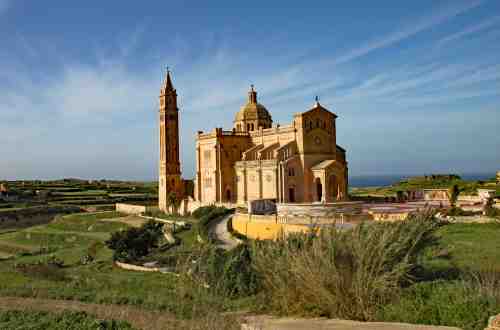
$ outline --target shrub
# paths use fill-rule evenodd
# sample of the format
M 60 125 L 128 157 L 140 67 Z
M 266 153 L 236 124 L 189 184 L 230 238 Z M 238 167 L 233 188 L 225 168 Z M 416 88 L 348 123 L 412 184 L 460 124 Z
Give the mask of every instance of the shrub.
M 401 286 L 410 284 L 418 264 L 418 257 L 422 250 L 434 241 L 433 235 L 437 225 L 431 214 L 413 215 L 409 220 L 397 223 L 379 223 L 368 225 L 361 225 L 349 231 L 324 230 L 316 237 L 309 235 L 299 235 L 273 242 L 255 242 L 254 247 L 253 263 L 262 278 L 262 285 L 266 294 L 265 303 L 277 312 L 363 320 L 375 320 L 377 309 L 398 295 Z
M 485 213 L 488 217 L 499 218 L 500 218 L 500 209 L 494 207 L 494 200 L 493 198 L 489 198 L 484 208 Z
M 128 329 L 133 330 L 129 323 L 121 321 L 109 320 L 100 320 L 93 317 L 84 312 L 65 312 L 58 314 L 54 314 L 45 312 L 23 311 L 0 311 L 0 328 L 7 330 L 21 329 L 42 330 L 48 329 L 59 330 L 73 329 L 74 330 L 116 330 L 121 329 L 126 330 Z
M 35 264 L 18 264 L 14 265 L 15 269 L 23 274 L 32 278 L 37 279 L 53 281 L 64 281 L 68 279 L 66 273 L 59 264 L 49 262 L 45 263 L 40 262 Z
M 231 298 L 248 296 L 257 292 L 258 284 L 258 275 L 253 267 L 251 247 L 244 243 L 229 251 L 221 250 L 210 244 L 206 244 L 197 246 L 181 267 L 181 272 L 189 274 L 197 282 L 209 286 L 215 295 Z
M 123 261 L 134 261 L 147 255 L 152 249 L 156 247 L 163 234 L 162 227 L 163 229 L 163 224 L 152 221 L 149 221 L 140 228 L 130 228 L 124 231 L 119 231 L 112 234 L 110 239 L 104 243 L 111 249 L 114 250 L 113 259 Z
M 449 193 L 449 201 L 452 208 L 455 208 L 460 192 L 460 190 L 457 184 L 455 184 L 450 188 Z

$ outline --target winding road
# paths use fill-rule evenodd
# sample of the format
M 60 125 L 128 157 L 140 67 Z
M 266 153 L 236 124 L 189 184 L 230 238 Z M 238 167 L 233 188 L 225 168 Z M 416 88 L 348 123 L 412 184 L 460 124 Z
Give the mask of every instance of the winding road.
M 226 250 L 230 250 L 234 248 L 241 243 L 241 241 L 233 237 L 227 228 L 228 222 L 234 215 L 230 214 L 226 216 L 213 222 L 209 231 L 210 236 L 216 240 L 216 245 L 220 248 Z

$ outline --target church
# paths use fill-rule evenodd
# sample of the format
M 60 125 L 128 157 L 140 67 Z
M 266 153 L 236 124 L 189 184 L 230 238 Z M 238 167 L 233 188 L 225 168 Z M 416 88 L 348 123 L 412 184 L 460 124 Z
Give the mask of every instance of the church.
M 336 115 L 321 105 L 317 99 L 311 108 L 303 112 L 294 114 L 292 122 L 288 125 L 275 125 L 269 111 L 258 101 L 256 89 L 251 85 L 247 101 L 235 115 L 233 128 L 229 130 L 215 128 L 209 132 L 199 131 L 196 136 L 196 176 L 194 180 L 194 199 L 197 205 L 206 205 L 218 203 L 240 205 L 246 205 L 249 200 L 268 199 L 281 203 L 329 203 L 347 200 L 348 170 L 345 150 L 336 144 Z M 160 93 L 160 176 L 159 187 L 160 209 L 166 209 L 165 202 L 169 193 L 184 194 L 186 184 L 180 175 L 177 95 L 171 80 L 170 73 L 168 72 Z
M 196 139 L 196 158 L 195 199 L 203 204 L 218 203 L 231 203 L 244 205 L 248 201 L 259 199 L 271 199 L 281 203 L 289 203 L 332 202 L 345 200 L 347 196 L 348 180 L 348 171 L 345 150 L 336 144 L 336 115 L 325 108 L 316 100 L 311 109 L 294 115 L 291 124 L 285 126 L 273 125 L 272 116 L 266 108 L 258 102 L 257 93 L 252 85 L 248 95 L 247 103 L 236 113 L 232 130 L 215 129 L 209 133 L 198 132 Z

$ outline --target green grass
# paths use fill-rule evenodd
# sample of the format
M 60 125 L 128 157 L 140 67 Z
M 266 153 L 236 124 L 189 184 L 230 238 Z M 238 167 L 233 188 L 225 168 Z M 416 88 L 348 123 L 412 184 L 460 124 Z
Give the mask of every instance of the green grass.
M 489 317 L 500 313 L 500 301 L 494 299 L 485 295 L 482 295 L 462 281 L 435 281 L 415 284 L 404 292 L 400 298 L 394 302 L 385 306 L 380 312 L 378 316 L 381 320 L 388 321 L 418 324 L 441 325 L 455 326 L 468 330 L 482 330 L 486 327 Z
M 123 321 L 107 320 L 100 320 L 84 312 L 67 312 L 56 314 L 44 312 L 24 311 L 0 311 L 0 329 L 9 330 L 43 330 L 47 329 L 58 330 L 119 330 L 135 329 L 128 323 Z
M 428 265 L 439 268 L 457 268 L 464 271 L 474 271 L 485 270 L 493 268 L 500 271 L 500 223 L 474 224 L 457 223 L 444 226 L 439 229 L 436 234 L 439 240 L 439 244 L 427 253 Z
M 0 251 L 6 254 L 17 254 L 15 258 L 0 261 L 0 295 L 62 299 L 99 303 L 127 304 L 138 305 L 152 309 L 166 309 L 174 312 L 178 310 L 178 302 L 175 298 L 176 277 L 158 273 L 147 273 L 124 271 L 112 265 L 112 251 L 102 244 L 99 249 L 94 263 L 85 266 L 80 263 L 81 258 L 88 253 L 89 247 L 97 242 L 103 243 L 114 231 L 128 227 L 121 223 L 103 222 L 99 220 L 120 217 L 116 211 L 92 214 L 77 214 L 60 217 L 52 223 L 0 235 Z M 15 269 L 15 265 L 21 263 L 31 264 L 45 260 L 50 256 L 64 261 L 63 270 L 66 276 L 65 281 L 53 281 L 41 278 L 34 278 Z M 188 232 L 183 232 L 181 236 L 188 242 L 192 243 L 193 239 Z

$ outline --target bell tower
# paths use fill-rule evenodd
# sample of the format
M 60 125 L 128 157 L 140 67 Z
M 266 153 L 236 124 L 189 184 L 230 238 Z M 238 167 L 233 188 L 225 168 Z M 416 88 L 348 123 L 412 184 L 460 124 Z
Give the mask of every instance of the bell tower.
M 169 70 L 167 68 L 167 73 L 160 91 L 159 102 L 160 106 L 159 113 L 159 124 L 160 138 L 159 142 L 160 148 L 159 181 L 159 209 L 165 212 L 169 211 L 170 194 L 174 192 L 178 200 L 184 198 L 183 183 L 181 177 L 179 154 L 179 124 L 177 101 L 177 93 L 173 86 Z

